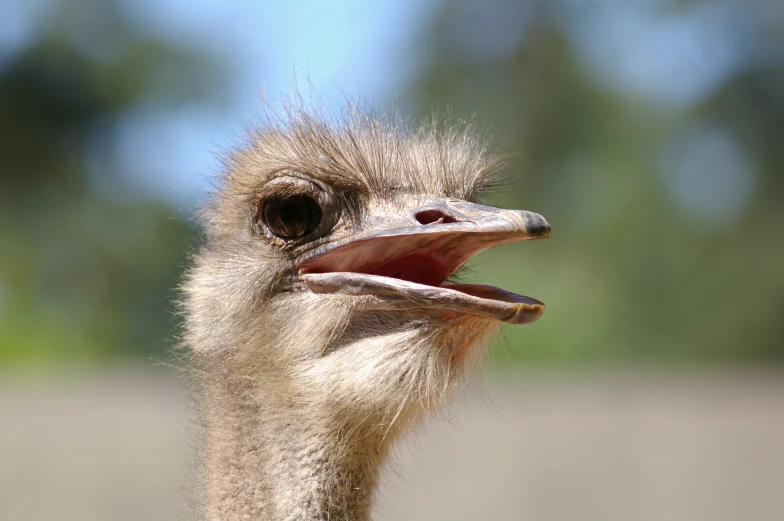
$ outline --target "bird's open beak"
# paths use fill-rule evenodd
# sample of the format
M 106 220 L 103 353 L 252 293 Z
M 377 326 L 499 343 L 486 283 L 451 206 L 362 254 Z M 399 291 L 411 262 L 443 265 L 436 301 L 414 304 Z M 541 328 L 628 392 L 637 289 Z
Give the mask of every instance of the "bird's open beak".
M 484 250 L 506 242 L 545 238 L 549 236 L 550 226 L 542 216 L 532 212 L 501 209 L 448 199 L 437 199 L 404 215 L 375 217 L 377 224 L 347 239 L 327 244 L 307 254 L 302 260 L 300 278 L 310 290 L 316 293 L 338 293 L 363 296 L 378 309 L 397 309 L 436 308 L 447 313 L 482 315 L 509 323 L 520 324 L 534 322 L 544 311 L 544 304 L 537 300 L 490 286 L 471 284 L 451 284 L 445 281 L 472 256 Z

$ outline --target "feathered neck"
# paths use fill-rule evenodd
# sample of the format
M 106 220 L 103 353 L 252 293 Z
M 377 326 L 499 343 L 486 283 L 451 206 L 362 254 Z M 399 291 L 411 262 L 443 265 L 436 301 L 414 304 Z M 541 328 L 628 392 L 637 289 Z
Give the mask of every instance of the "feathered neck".
M 291 520 L 306 521 L 325 520 L 366 521 L 369 517 L 373 492 L 376 487 L 378 471 L 385 459 L 392 436 L 377 429 L 339 429 L 335 424 L 337 418 L 327 416 L 318 419 L 310 412 L 303 414 L 298 411 L 295 398 L 285 401 L 274 399 L 261 403 L 254 398 L 254 388 L 246 388 L 240 383 L 216 379 L 209 382 L 203 390 L 202 414 L 204 425 L 202 464 L 202 509 L 208 521 L 276 521 Z
M 270 521 L 295 520 L 367 521 L 379 475 L 392 443 L 427 412 L 441 405 L 458 382 L 461 371 L 452 371 L 456 356 L 481 359 L 498 323 L 468 318 L 452 320 L 447 328 L 442 321 L 427 322 L 427 311 L 404 313 L 366 313 L 337 306 L 319 308 L 302 304 L 306 295 L 292 295 L 285 306 L 269 307 L 253 316 L 265 322 L 254 337 L 236 336 L 227 347 L 195 352 L 196 375 L 201 387 L 199 401 L 202 430 L 200 509 L 209 521 Z M 311 309 L 306 324 L 292 320 L 291 309 Z M 466 359 L 460 365 L 473 365 Z M 456 352 L 455 347 L 469 346 Z

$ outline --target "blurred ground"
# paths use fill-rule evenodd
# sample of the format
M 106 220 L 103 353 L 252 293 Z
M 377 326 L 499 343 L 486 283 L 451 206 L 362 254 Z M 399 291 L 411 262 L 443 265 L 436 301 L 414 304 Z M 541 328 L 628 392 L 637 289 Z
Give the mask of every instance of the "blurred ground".
M 650 372 L 520 374 L 489 383 L 487 399 L 468 399 L 456 408 L 456 419 L 431 425 L 426 435 L 398 450 L 396 470 L 388 473 L 375 519 L 437 520 L 646 521 L 772 521 L 784 518 L 784 399 L 784 375 L 772 372 L 670 372 L 666 376 Z M 169 376 L 128 370 L 114 372 L 65 374 L 45 385 L 5 374 L 0 381 L 0 519 L 11 521 L 181 520 L 185 503 L 177 486 L 187 480 L 186 420 L 188 416 L 185 394 Z

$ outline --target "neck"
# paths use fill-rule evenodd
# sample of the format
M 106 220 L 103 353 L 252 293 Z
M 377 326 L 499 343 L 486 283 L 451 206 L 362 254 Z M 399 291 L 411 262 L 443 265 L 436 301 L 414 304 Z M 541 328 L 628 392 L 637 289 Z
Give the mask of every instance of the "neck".
M 384 432 L 361 428 L 349 429 L 335 425 L 335 419 L 308 412 L 307 417 L 294 406 L 295 400 L 276 400 L 273 394 L 247 385 L 243 386 L 216 379 L 207 382 L 203 391 L 204 450 L 202 455 L 204 511 L 207 521 L 318 520 L 364 521 L 369 518 L 372 494 L 376 486 L 378 470 L 386 455 L 389 442 Z

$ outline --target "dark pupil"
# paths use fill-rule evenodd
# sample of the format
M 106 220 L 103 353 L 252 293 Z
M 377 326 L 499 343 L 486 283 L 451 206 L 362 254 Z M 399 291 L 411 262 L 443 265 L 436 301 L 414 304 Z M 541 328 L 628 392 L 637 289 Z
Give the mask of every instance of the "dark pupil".
M 270 232 L 281 238 L 297 238 L 313 232 L 318 226 L 322 217 L 322 210 L 313 198 L 305 195 L 295 195 L 287 197 L 275 197 L 264 201 L 263 218 Z

